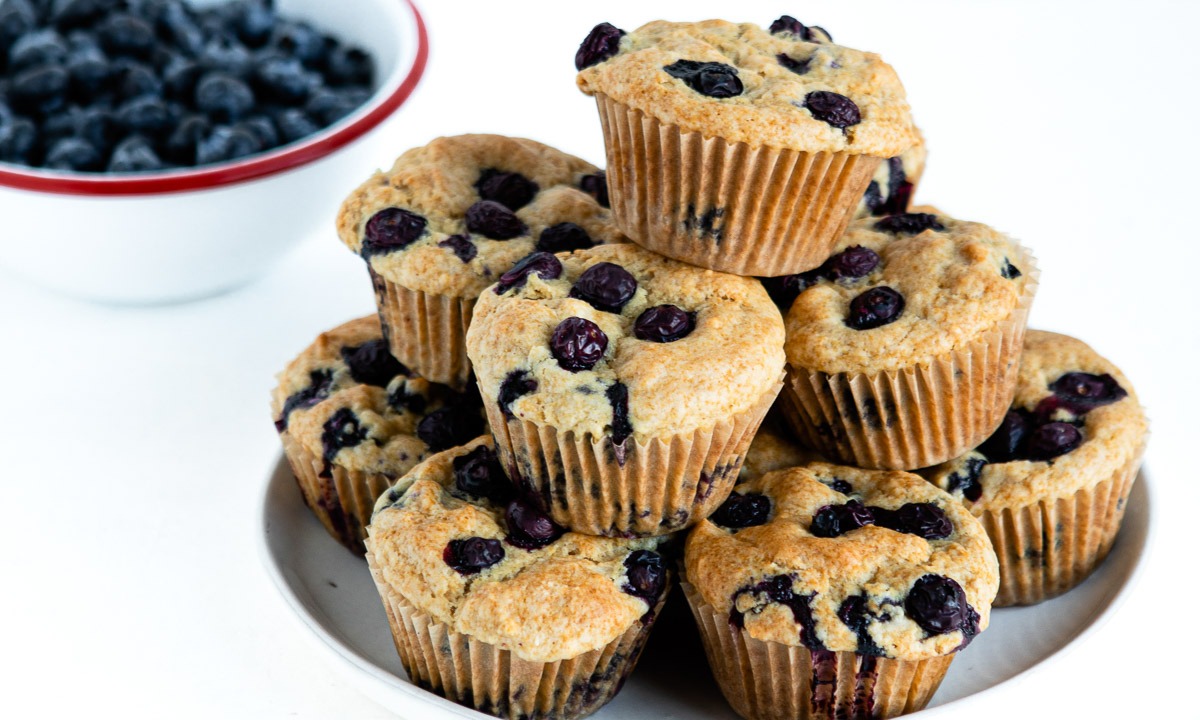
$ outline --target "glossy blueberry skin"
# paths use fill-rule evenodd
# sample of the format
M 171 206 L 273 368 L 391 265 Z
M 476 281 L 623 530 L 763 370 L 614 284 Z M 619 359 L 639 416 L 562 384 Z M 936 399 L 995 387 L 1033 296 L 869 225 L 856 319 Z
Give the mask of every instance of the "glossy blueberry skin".
M 121 142 L 114 149 L 107 168 L 107 172 L 140 172 L 160 170 L 165 166 L 154 150 L 152 145 L 146 138 L 134 135 Z
M 637 291 L 637 281 L 630 273 L 620 266 L 609 262 L 601 262 L 590 267 L 582 273 L 573 286 L 569 294 L 571 297 L 583 300 L 600 310 L 617 314 Z
M 427 223 L 425 218 L 410 211 L 401 208 L 391 207 L 379 211 L 369 219 L 365 226 L 361 254 L 365 258 L 378 254 L 404 248 L 414 242 L 424 233 Z
M 862 122 L 859 107 L 849 97 L 828 91 L 813 91 L 806 95 L 804 105 L 812 114 L 814 118 L 837 128 L 844 129 Z
M 1049 385 L 1049 389 L 1071 410 L 1077 414 L 1083 414 L 1094 408 L 1113 403 L 1127 397 L 1128 393 L 1110 374 L 1099 375 L 1082 372 L 1071 372 L 1063 375 Z
M 100 169 L 102 161 L 102 155 L 92 144 L 81 138 L 67 137 L 59 140 L 51 147 L 47 153 L 43 166 L 52 169 L 75 171 L 95 171 Z
M 1067 453 L 1079 447 L 1083 442 L 1083 436 L 1081 432 L 1075 425 L 1064 422 L 1051 422 L 1040 426 L 1031 432 L 1027 440 L 1024 453 L 1027 458 L 1037 461 L 1048 461 Z
M 917 580 L 906 597 L 904 606 L 906 614 L 931 635 L 939 635 L 963 629 L 969 619 L 969 607 L 963 588 L 952 578 L 928 573 Z
M 475 497 L 486 498 L 496 503 L 507 503 L 512 497 L 514 488 L 503 470 L 497 455 L 491 448 L 481 444 L 469 453 L 454 458 L 453 467 L 455 486 L 459 491 Z
M 978 451 L 987 457 L 990 462 L 998 463 L 1007 462 L 1019 457 L 1028 435 L 1033 428 L 1033 423 L 1028 413 L 1018 409 L 1014 409 L 1007 412 L 1000 425 L 992 435 L 979 446 Z
M 590 237 L 585 229 L 575 223 L 563 222 L 547 227 L 542 231 L 536 244 L 536 250 L 552 253 L 569 252 L 592 247 L 596 244 Z
M 467 228 L 470 232 L 479 234 L 494 240 L 506 240 L 521 236 L 528 232 L 528 227 L 507 207 L 500 203 L 490 200 L 483 200 L 474 204 L 467 209 L 465 219 Z
M 354 347 L 343 347 L 340 352 L 343 360 L 347 365 L 352 378 L 357 382 L 378 387 L 386 387 L 392 379 L 398 375 L 408 376 L 410 371 L 390 354 L 387 343 L 383 338 L 377 338 Z
M 464 575 L 474 574 L 503 560 L 505 553 L 502 542 L 496 539 L 487 539 L 479 537 L 451 540 L 443 552 L 443 561 L 456 571 Z
M 865 276 L 877 268 L 880 262 L 880 257 L 874 250 L 855 245 L 829 258 L 823 265 L 821 269 L 823 275 L 832 281 L 857 279 Z
M 857 500 L 851 500 L 841 505 L 830 505 L 820 508 L 814 515 L 809 530 L 811 534 L 817 537 L 832 538 L 874 523 L 874 517 L 872 511 Z
M 634 325 L 634 334 L 638 339 L 652 342 L 663 343 L 673 342 L 688 336 L 693 330 L 695 326 L 695 313 L 689 313 L 673 305 L 665 304 L 646 309 L 640 314 Z
M 497 403 L 505 417 L 514 418 L 511 407 L 512 402 L 522 396 L 536 391 L 538 386 L 537 381 L 531 377 L 527 370 L 517 370 L 509 373 L 502 382 L 498 394 Z
M 606 22 L 595 25 L 579 46 L 575 58 L 575 66 L 578 71 L 604 61 L 618 53 L 620 38 L 625 35 L 624 31 Z
M 428 447 L 431 452 L 439 452 L 465 443 L 478 436 L 483 431 L 483 421 L 476 408 L 457 405 L 449 405 L 428 413 L 417 425 L 416 434 Z
M 493 290 L 498 295 L 503 294 L 509 290 L 523 287 L 532 273 L 543 279 L 550 280 L 556 279 L 561 275 L 562 269 L 561 263 L 553 254 L 543 251 L 536 251 L 519 260 L 510 270 L 501 275 L 499 280 Z
M 869 507 L 876 525 L 899 532 L 916 535 L 927 540 L 945 539 L 953 533 L 953 525 L 940 508 L 930 503 L 906 503 L 896 510 L 890 510 L 878 507 Z
M 627 593 L 643 598 L 652 606 L 656 604 L 658 599 L 666 588 L 667 572 L 665 561 L 658 553 L 646 550 L 635 550 L 624 561 L 627 582 L 623 585 L 622 590 Z
M 690 88 L 703 95 L 717 99 L 733 97 L 741 94 L 744 89 L 736 68 L 724 63 L 686 60 L 679 60 L 662 68 L 671 76 L 684 81 Z
M 255 99 L 253 93 L 246 83 L 232 76 L 216 72 L 211 72 L 202 76 L 196 86 L 194 101 L 196 108 L 208 114 L 215 122 L 235 122 L 249 113 L 254 106 Z
M 538 185 L 519 173 L 486 168 L 481 174 L 475 185 L 481 199 L 497 202 L 514 212 L 529 204 L 537 193 L 539 189 Z
M 761 525 L 768 521 L 772 506 L 770 498 L 760 493 L 735 493 L 731 494 L 721 506 L 708 518 L 714 523 L 721 526 L 735 529 Z
M 560 367 L 571 372 L 589 370 L 602 359 L 608 346 L 608 336 L 594 323 L 584 318 L 572 317 L 564 320 L 556 326 L 551 335 L 549 343 L 552 354 L 558 362 Z
M 880 286 L 868 290 L 855 297 L 851 302 L 845 324 L 855 330 L 867 330 L 890 324 L 900 317 L 905 307 L 905 301 L 902 295 L 890 287 Z
M 477 247 L 471 240 L 469 234 L 464 233 L 449 236 L 438 242 L 438 246 L 449 248 L 462 262 L 467 263 L 476 257 L 478 251 Z
M 528 550 L 532 550 L 546 546 L 561 537 L 565 530 L 556 524 L 546 515 L 522 498 L 515 498 L 509 502 L 505 514 L 506 525 L 508 530 L 508 542 L 517 547 Z

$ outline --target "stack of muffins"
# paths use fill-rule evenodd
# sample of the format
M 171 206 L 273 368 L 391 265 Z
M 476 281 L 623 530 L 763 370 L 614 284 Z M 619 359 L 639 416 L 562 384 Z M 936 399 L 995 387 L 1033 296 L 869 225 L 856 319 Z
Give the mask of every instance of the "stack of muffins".
M 835 45 L 827 32 L 784 15 L 770 25 L 652 22 L 629 34 L 605 22 L 592 29 L 575 56 L 579 88 L 596 99 L 608 154 L 605 171 L 534 141 L 482 134 L 441 139 L 408 151 L 349 195 L 337 219 L 339 237 L 368 264 L 379 312 L 327 332 L 280 374 L 273 416 L 305 501 L 334 537 L 367 560 L 411 681 L 500 718 L 576 718 L 611 700 L 634 665 L 671 588 L 677 581 L 691 608 L 714 675 L 730 705 L 746 719 L 891 717 L 924 708 L 958 652 L 987 627 L 992 606 L 1037 603 L 1075 587 L 1103 560 L 1115 538 L 1145 444 L 1148 426 L 1131 386 L 1121 372 L 1077 339 L 1025 329 L 1039 274 L 1030 252 L 999 231 L 909 203 L 926 158 L 898 77 L 878 56 Z

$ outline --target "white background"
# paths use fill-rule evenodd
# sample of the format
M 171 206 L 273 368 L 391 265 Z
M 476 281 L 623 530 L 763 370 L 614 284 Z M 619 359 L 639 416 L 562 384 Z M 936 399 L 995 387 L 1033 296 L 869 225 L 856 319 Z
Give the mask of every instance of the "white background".
M 1196 466 L 1198 321 L 1196 183 L 1200 11 L 1182 3 L 749 2 L 424 2 L 433 51 L 426 78 L 387 132 L 372 137 L 382 167 L 401 151 L 442 134 L 486 131 L 533 137 L 602 164 L 603 148 L 593 104 L 574 88 L 573 54 L 592 24 L 606 20 L 628 30 L 660 16 L 684 21 L 720 17 L 766 24 L 784 12 L 826 27 L 841 44 L 877 51 L 898 69 L 930 149 L 929 166 L 916 199 L 1010 232 L 1035 250 L 1044 274 L 1031 325 L 1078 335 L 1122 367 L 1134 382 L 1154 424 L 1148 459 L 1157 503 L 1154 554 L 1136 592 L 1112 622 L 1061 663 L 972 713 L 975 718 L 1151 716 L 1194 712 L 1186 684 L 1198 639 L 1194 614 L 1198 496 Z M 198 303 L 156 308 L 112 308 L 76 303 L 0 274 L 0 478 L 4 489 L 0 527 L 0 706 L 9 717 L 125 717 L 382 718 L 389 715 L 328 671 L 266 582 L 254 551 L 255 507 L 278 448 L 266 404 L 273 374 L 320 331 L 374 308 L 363 264 L 335 240 L 332 216 L 306 244 L 261 281 L 233 293 Z M 43 238 L 2 238 L 2 242 L 42 242 L 48 264 L 56 261 L 51 221 Z

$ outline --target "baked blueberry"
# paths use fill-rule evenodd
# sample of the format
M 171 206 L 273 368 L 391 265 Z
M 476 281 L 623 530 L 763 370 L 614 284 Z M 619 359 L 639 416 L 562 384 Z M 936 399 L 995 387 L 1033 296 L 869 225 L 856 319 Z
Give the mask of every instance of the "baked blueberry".
M 537 381 L 530 376 L 527 370 L 517 370 L 509 373 L 501 384 L 497 401 L 504 415 L 509 418 L 514 417 L 511 408 L 512 402 L 522 396 L 536 391 L 538 386 Z
M 526 256 L 520 260 L 508 271 L 501 275 L 499 281 L 493 290 L 498 295 L 504 293 L 511 289 L 523 287 L 526 283 L 529 275 L 534 274 L 546 280 L 553 280 L 560 276 L 562 269 L 561 262 L 549 252 L 537 251 Z
M 1110 374 L 1099 375 L 1082 372 L 1071 372 L 1063 375 L 1049 385 L 1049 389 L 1070 409 L 1077 414 L 1083 414 L 1096 407 L 1113 403 L 1125 398 L 1128 394 Z
M 560 537 L 565 531 L 546 515 L 522 498 L 515 498 L 508 503 L 505 516 L 508 533 L 507 541 L 514 546 L 528 550 L 532 550 L 544 547 Z
M 365 258 L 378 254 L 404 248 L 414 242 L 424 233 L 427 223 L 424 217 L 400 208 L 390 207 L 379 211 L 370 218 L 364 228 L 361 255 Z
M 771 511 L 771 502 L 769 497 L 760 493 L 741 493 L 733 492 L 709 519 L 716 524 L 728 528 L 742 528 L 766 524 Z
M 347 365 L 352 378 L 359 383 L 385 388 L 396 375 L 409 375 L 408 369 L 390 354 L 386 340 L 378 338 L 366 342 L 356 347 L 342 347 L 340 352 L 344 361 Z
M 606 389 L 606 397 L 612 406 L 611 439 L 614 444 L 621 445 L 633 432 L 628 410 L 628 387 L 622 383 L 616 381 Z
M 1002 276 L 1007 279 L 1016 279 L 1022 276 L 1022 272 L 1006 258 L 1005 261 L 1005 265 L 1001 271 Z
M 457 404 L 451 404 L 428 413 L 418 424 L 415 435 L 428 445 L 430 452 L 439 452 L 465 443 L 478 436 L 483 430 L 482 420 L 476 408 L 462 406 Z
M 599 63 L 610 58 L 618 52 L 620 39 L 626 33 L 609 23 L 603 22 L 594 26 L 578 48 L 575 58 L 575 68 L 580 70 Z
M 503 171 L 492 169 L 485 169 L 481 174 L 475 185 L 481 199 L 497 202 L 515 212 L 530 203 L 539 190 L 538 185 L 519 173 Z
M 890 287 L 880 286 L 865 291 L 851 300 L 845 325 L 857 330 L 864 330 L 876 328 L 894 322 L 902 313 L 905 307 L 905 300 L 900 293 Z
M 739 95 L 743 92 L 743 85 L 738 76 L 738 70 L 728 64 L 716 62 L 704 62 L 688 60 L 678 60 L 670 65 L 664 66 L 664 70 L 671 76 L 682 80 L 694 90 L 709 97 L 718 98 L 727 98 Z
M 876 525 L 899 532 L 916 535 L 927 540 L 945 539 L 953 533 L 953 525 L 940 508 L 932 503 L 906 503 L 898 509 L 890 510 L 879 507 L 869 507 Z
M 891 233 L 915 235 L 926 230 L 934 230 L 939 231 L 945 229 L 935 214 L 926 213 L 902 213 L 881 218 L 874 225 L 875 229 Z
M 464 263 L 470 262 L 477 254 L 478 250 L 476 246 L 471 240 L 469 234 L 463 233 L 449 236 L 438 243 L 439 246 L 448 248 Z
M 1007 412 L 1001 423 L 991 436 L 979 446 L 978 451 L 984 455 L 988 461 L 997 463 L 1008 462 L 1018 457 L 1028 435 L 1032 429 L 1032 422 L 1028 413 L 1019 409 L 1014 409 Z
M 643 598 L 652 607 L 656 604 L 666 586 L 667 575 L 666 566 L 662 556 L 657 553 L 646 550 L 634 550 L 623 563 L 626 569 L 626 582 L 622 587 L 623 592 Z
M 505 554 L 502 542 L 496 539 L 488 539 L 480 537 L 450 540 L 443 553 L 443 559 L 448 565 L 461 574 L 466 575 L 474 574 L 503 560 Z
M 837 93 L 826 91 L 814 91 L 808 93 L 805 98 L 804 105 L 812 114 L 814 118 L 835 127 L 843 129 L 857 124 L 862 121 L 859 108 L 850 98 Z
M 950 492 L 961 491 L 965 499 L 973 502 L 978 501 L 982 494 L 982 486 L 980 479 L 983 469 L 987 463 L 987 459 L 980 457 L 969 457 L 961 468 L 948 476 L 946 489 Z
M 470 232 L 480 234 L 493 240 L 507 240 L 523 235 L 528 232 L 527 226 L 507 207 L 495 201 L 483 200 L 474 204 L 467 209 L 465 219 L 467 228 Z
M 1083 436 L 1079 429 L 1072 424 L 1065 422 L 1050 422 L 1035 428 L 1029 435 L 1025 443 L 1024 456 L 1031 460 L 1042 461 L 1047 461 L 1067 453 L 1079 447 L 1083 441 Z
M 593 174 L 583 176 L 580 180 L 580 189 L 584 192 L 594 197 L 599 205 L 606 208 L 610 207 L 608 188 L 605 171 L 601 170 Z
M 881 656 L 885 655 L 885 651 L 876 644 L 868 629 L 869 624 L 873 617 L 868 609 L 867 597 L 863 595 L 853 595 L 845 599 L 838 608 L 838 618 L 856 634 L 858 642 L 857 653 L 861 655 Z
M 880 261 L 879 255 L 873 250 L 859 246 L 852 246 L 829 258 L 823 265 L 821 269 L 823 275 L 830 280 L 835 281 L 846 279 L 852 280 L 866 276 L 877 267 Z
M 637 291 L 637 281 L 630 273 L 620 266 L 610 262 L 600 262 L 590 267 L 581 274 L 573 286 L 569 294 L 573 298 L 584 300 L 597 309 L 608 312 L 618 313 Z
M 321 437 L 323 449 L 323 459 L 327 462 L 332 462 L 339 451 L 344 448 L 354 447 L 362 443 L 367 437 L 368 429 L 360 423 L 358 416 L 349 408 L 341 408 L 331 415 L 329 419 L 324 423 Z
M 289 416 L 295 409 L 312 407 L 329 396 L 333 380 L 333 372 L 328 369 L 312 370 L 309 375 L 309 385 L 287 397 L 282 406 L 280 417 L 275 423 L 277 431 L 282 432 L 287 429 Z
M 907 594 L 904 605 L 906 614 L 924 630 L 932 635 L 943 634 L 963 629 L 968 620 L 968 603 L 962 587 L 952 578 L 934 574 L 926 574 L 919 578 Z
M 809 70 L 811 58 L 799 59 L 794 58 L 784 53 L 779 53 L 776 57 L 779 64 L 785 68 L 797 74 L 806 74 Z
M 809 28 L 793 17 L 786 14 L 773 21 L 769 28 L 769 33 L 789 35 L 807 42 L 831 41 L 829 34 L 821 28 L 816 26 Z
M 817 537 L 832 538 L 875 522 L 872 510 L 856 500 L 851 500 L 841 505 L 828 505 L 821 508 L 814 514 L 809 530 L 811 534 Z
M 566 252 L 593 247 L 596 243 L 592 240 L 585 229 L 575 223 L 563 222 L 545 228 L 541 233 L 536 244 L 536 250 L 553 253 Z
M 608 346 L 608 339 L 604 332 L 594 323 L 584 318 L 570 317 L 558 324 L 552 333 L 549 342 L 551 353 L 563 369 L 573 372 L 590 369 L 602 359 Z
M 453 468 L 456 489 L 464 493 L 477 497 L 486 498 L 496 503 L 507 503 L 513 493 L 513 487 L 503 470 L 495 452 L 485 445 L 480 445 L 469 453 L 453 458 Z
M 649 308 L 641 313 L 634 324 L 634 334 L 638 339 L 661 343 L 673 342 L 683 338 L 691 333 L 695 325 L 695 313 L 689 313 L 674 305 L 665 304 Z
M 821 268 L 804 272 L 804 273 L 768 278 L 762 278 L 762 283 L 774 302 L 786 313 L 800 293 L 819 282 L 821 275 Z

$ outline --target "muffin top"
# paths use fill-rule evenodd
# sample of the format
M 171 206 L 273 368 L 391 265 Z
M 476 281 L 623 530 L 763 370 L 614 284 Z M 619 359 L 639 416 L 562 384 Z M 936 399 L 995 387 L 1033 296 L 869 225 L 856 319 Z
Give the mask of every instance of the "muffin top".
M 806 466 L 776 471 L 737 486 L 725 505 L 691 531 L 685 545 L 686 578 L 713 608 L 755 638 L 818 650 L 845 651 L 915 661 L 955 652 L 986 627 L 999 580 L 997 562 L 983 527 L 959 502 L 914 474 L 892 471 L 872 471 L 815 462 Z
M 531 140 L 493 135 L 464 135 L 435 139 L 427 145 L 404 152 L 388 172 L 377 172 L 345 199 L 337 219 L 339 237 L 381 277 L 413 290 L 459 297 L 475 297 L 520 259 L 536 249 L 557 252 L 624 240 L 612 222 L 604 173 L 587 162 Z
M 899 155 L 880 163 L 855 211 L 854 217 L 881 216 L 908 212 L 915 187 L 924 171 L 927 153 L 923 137 L 919 130 L 915 128 L 916 141 L 912 146 Z
M 463 394 L 419 377 L 389 354 L 377 315 L 356 319 L 322 334 L 278 375 L 279 384 L 272 393 L 272 411 L 278 432 L 285 432 L 326 463 L 350 469 L 399 477 L 431 453 L 450 448 L 478 435 L 486 426 L 479 397 L 473 390 Z
M 483 437 L 438 454 L 419 464 L 378 500 L 366 541 L 385 582 L 415 607 L 459 632 L 510 651 L 527 660 L 545 662 L 573 657 L 606 645 L 641 620 L 648 620 L 669 584 L 667 562 L 656 552 L 664 538 L 611 539 L 566 532 L 518 496 L 495 455 L 491 437 Z
M 576 57 L 577 84 L 585 94 L 602 94 L 688 132 L 698 132 L 736 142 L 813 152 L 844 152 L 889 158 L 900 154 L 916 140 L 903 85 L 893 69 L 876 55 L 832 44 L 828 33 L 784 15 L 765 30 L 753 24 L 711 20 L 693 23 L 651 22 L 628 34 L 607 23 L 598 24 L 584 41 Z
M 765 417 L 746 452 L 739 474 L 738 482 L 745 482 L 759 477 L 769 472 L 826 460 L 817 451 L 804 447 L 796 440 L 787 425 L 779 407 L 782 397 Z
M 1027 330 L 1012 407 L 995 433 L 975 450 L 923 472 L 931 481 L 965 502 L 974 513 L 1025 506 L 1046 499 L 1067 498 L 1112 477 L 1142 452 L 1148 433 L 1148 423 L 1130 382 L 1119 369 L 1078 339 L 1055 333 Z
M 1030 302 L 1024 291 L 1035 288 L 1030 257 L 1016 241 L 985 225 L 952 218 L 926 206 L 915 212 L 853 221 L 828 260 L 818 269 L 772 281 L 777 301 L 787 304 L 785 295 L 799 291 L 787 314 L 787 359 L 791 366 L 830 373 L 878 372 L 929 361 L 935 357 L 964 348 L 1011 317 L 1020 304 Z
M 711 426 L 749 408 L 779 384 L 783 366 L 783 326 L 780 314 L 757 280 L 697 268 L 657 255 L 632 244 L 606 245 L 561 255 L 536 254 L 480 296 L 467 337 L 467 348 L 483 394 L 496 400 L 504 414 L 565 431 L 611 437 L 618 446 L 627 438 L 680 433 Z

